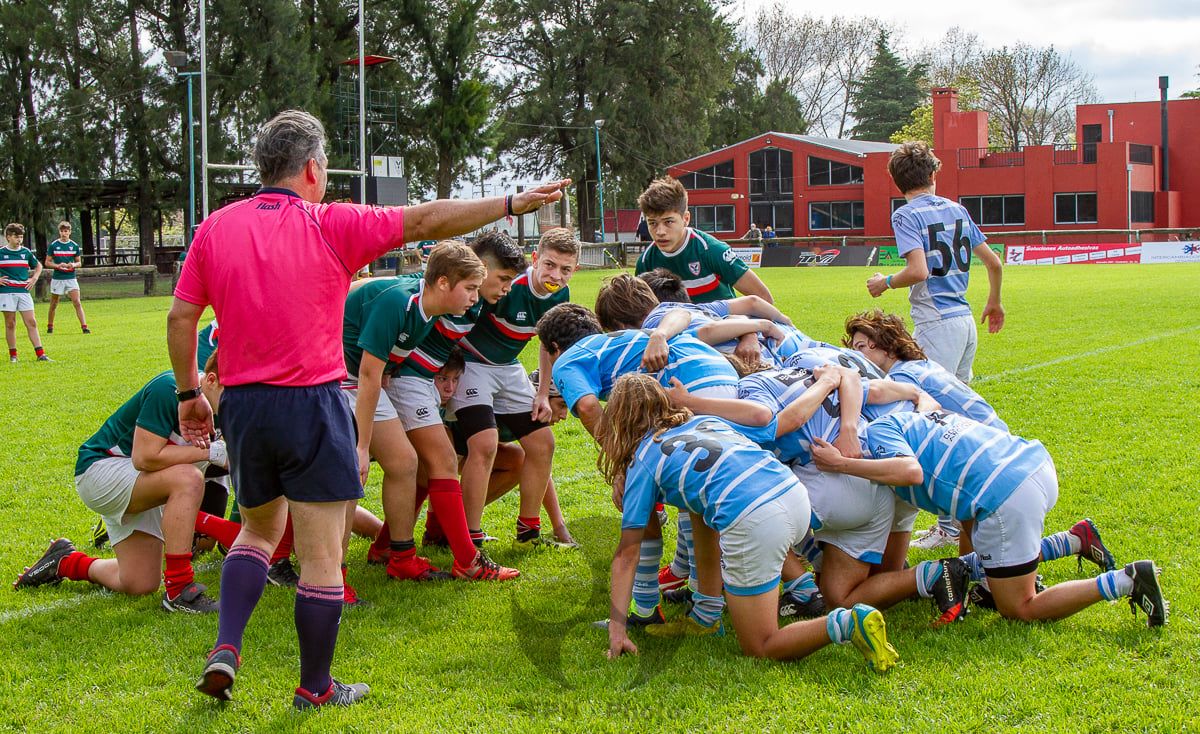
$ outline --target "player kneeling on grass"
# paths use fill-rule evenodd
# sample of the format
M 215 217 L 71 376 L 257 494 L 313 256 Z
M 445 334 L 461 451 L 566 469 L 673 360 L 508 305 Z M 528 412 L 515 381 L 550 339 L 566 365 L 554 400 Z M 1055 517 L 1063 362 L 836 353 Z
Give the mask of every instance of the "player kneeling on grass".
M 712 617 L 696 620 L 689 614 L 681 624 L 705 633 L 720 629 L 719 606 L 713 604 L 720 592 L 720 582 L 713 579 L 718 563 L 733 626 L 742 650 L 746 655 L 783 660 L 802 658 L 829 644 L 853 642 L 876 672 L 884 672 L 898 661 L 898 654 L 887 641 L 883 614 L 861 603 L 852 609 L 835 609 L 824 618 L 778 626 L 776 594 L 786 553 L 808 533 L 810 509 L 805 488 L 778 460 L 722 420 L 671 407 L 665 391 L 652 376 L 635 374 L 621 377 L 611 391 L 599 435 L 602 453 L 597 462 L 608 483 L 625 488 L 621 498 L 622 534 L 612 565 L 609 657 L 638 650 L 627 634 L 624 612 L 629 605 L 643 532 L 658 500 L 692 513 L 696 556 L 705 588 L 695 593 L 693 615 Z
M 1069 532 L 1050 537 L 1048 545 L 1041 539 L 1046 514 L 1058 500 L 1058 481 L 1053 462 L 1040 442 L 1026 440 L 948 412 L 897 413 L 876 419 L 868 425 L 865 438 L 871 458 L 849 459 L 828 443 L 816 438 L 811 449 L 814 461 L 821 470 L 844 473 L 891 486 L 899 498 L 929 512 L 949 514 L 959 521 L 973 520 L 972 539 L 998 611 L 1005 617 L 1029 622 L 1065 618 L 1101 600 L 1130 599 L 1131 607 L 1145 610 L 1151 628 L 1165 624 L 1168 613 L 1154 562 L 1145 559 L 1099 575 L 1095 580 L 1068 581 L 1036 592 L 1036 567 L 1048 548 L 1046 560 L 1066 554 Z
M 155 377 L 123 405 L 81 446 L 76 464 L 76 490 L 87 507 L 103 516 L 116 558 L 97 559 L 78 552 L 68 539 L 55 540 L 41 558 L 16 579 L 15 588 L 57 583 L 64 579 L 88 581 L 125 594 L 146 595 L 158 590 L 161 578 L 165 587 L 162 606 L 167 611 L 206 613 L 217 612 L 217 602 L 206 595 L 206 587 L 194 581 L 191 547 L 204 485 L 204 466 L 209 462 L 226 468 L 228 466 L 224 441 L 213 441 L 206 449 L 196 448 L 183 441 L 178 421 L 176 383 L 170 370 Z M 214 406 L 218 404 L 223 390 L 216 372 L 216 357 L 211 358 L 199 383 L 205 396 Z

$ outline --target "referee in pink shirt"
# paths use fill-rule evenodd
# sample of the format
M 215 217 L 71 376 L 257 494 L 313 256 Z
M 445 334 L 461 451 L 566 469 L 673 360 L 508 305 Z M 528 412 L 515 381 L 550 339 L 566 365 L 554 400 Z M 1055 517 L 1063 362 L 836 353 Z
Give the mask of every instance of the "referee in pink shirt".
M 567 179 L 509 197 L 464 201 L 440 200 L 410 207 L 382 207 L 323 202 L 327 181 L 324 127 L 311 114 L 293 110 L 279 114 L 260 128 L 253 155 L 263 186 L 255 196 L 220 209 L 201 224 L 189 251 L 168 318 L 168 346 L 177 384 L 181 431 L 195 446 L 205 447 L 213 430 L 213 408 L 200 392 L 196 356 L 197 322 L 209 304 L 221 325 L 220 372 L 225 389 L 219 408 L 244 526 L 222 567 L 218 637 L 197 688 L 208 695 L 228 701 L 240 660 L 243 632 L 266 583 L 267 564 L 291 511 L 301 569 L 294 617 L 300 648 L 300 682 L 292 702 L 298 708 L 353 704 L 369 691 L 365 684 L 344 685 L 330 676 L 343 602 L 342 550 L 357 500 L 363 496 L 356 451 L 353 417 L 338 388 L 346 374 L 341 344 L 343 307 L 352 277 L 359 269 L 406 241 L 442 239 L 469 232 L 510 214 L 522 214 L 559 199 Z

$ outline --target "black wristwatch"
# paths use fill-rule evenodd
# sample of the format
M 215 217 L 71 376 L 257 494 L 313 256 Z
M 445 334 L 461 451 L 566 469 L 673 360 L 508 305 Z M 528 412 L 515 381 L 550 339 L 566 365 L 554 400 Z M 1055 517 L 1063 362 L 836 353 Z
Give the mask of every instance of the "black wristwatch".
M 198 386 L 188 390 L 181 391 L 176 389 L 175 393 L 178 401 L 180 403 L 186 402 L 199 397 L 202 395 L 202 388 Z

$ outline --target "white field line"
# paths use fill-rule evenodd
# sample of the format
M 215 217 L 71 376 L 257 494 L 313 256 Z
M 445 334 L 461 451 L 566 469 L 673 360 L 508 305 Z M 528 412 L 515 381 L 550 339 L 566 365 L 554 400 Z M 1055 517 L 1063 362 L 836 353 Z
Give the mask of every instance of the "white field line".
M 971 385 L 994 381 L 1056 365 L 1135 347 L 1148 343 L 1183 335 L 1200 330 L 1200 324 L 1185 328 L 1166 332 L 1121 344 L 1102 347 L 1091 350 L 1061 357 L 1039 363 L 1010 369 L 973 379 Z
M 46 604 L 34 605 L 26 608 L 7 611 L 0 614 L 0 624 L 16 621 L 24 620 L 37 615 L 77 606 L 94 595 L 88 594 L 60 599 Z

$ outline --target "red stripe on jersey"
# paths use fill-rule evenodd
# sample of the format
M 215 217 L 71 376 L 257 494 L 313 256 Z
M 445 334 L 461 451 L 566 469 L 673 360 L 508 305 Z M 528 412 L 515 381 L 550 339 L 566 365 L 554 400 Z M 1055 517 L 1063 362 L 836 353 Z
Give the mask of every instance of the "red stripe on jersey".
M 425 356 L 414 350 L 414 351 L 410 353 L 408 358 L 430 372 L 436 373 L 441 370 L 441 366 L 426 358 Z
M 512 329 L 504 323 L 493 314 L 489 314 L 489 318 L 499 331 L 501 331 L 507 337 L 519 341 L 530 341 L 537 333 L 525 333 Z
M 689 296 L 693 296 L 709 292 L 719 287 L 721 283 L 719 279 L 713 278 L 713 280 L 704 285 L 685 288 Z
M 31 267 L 24 259 L 18 260 L 0 261 L 0 267 L 21 268 L 26 268 Z
M 469 331 L 457 331 L 451 328 L 447 327 L 441 319 L 438 319 L 435 323 L 435 327 L 437 331 L 447 338 L 453 341 L 457 341 L 463 338 Z

